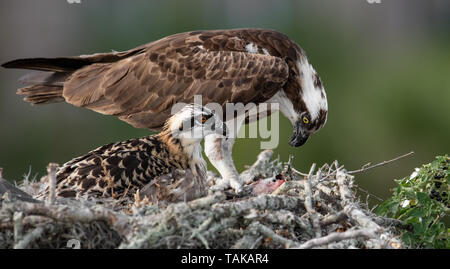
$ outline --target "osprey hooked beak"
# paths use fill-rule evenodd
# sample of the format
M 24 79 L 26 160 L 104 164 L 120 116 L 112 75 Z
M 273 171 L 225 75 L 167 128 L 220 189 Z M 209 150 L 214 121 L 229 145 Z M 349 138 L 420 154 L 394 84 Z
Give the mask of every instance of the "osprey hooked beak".
M 290 139 L 289 144 L 294 147 L 298 147 L 304 145 L 307 140 L 309 137 L 309 132 L 306 130 L 305 130 L 301 120 L 297 120 L 294 126 L 294 127 L 293 133 Z

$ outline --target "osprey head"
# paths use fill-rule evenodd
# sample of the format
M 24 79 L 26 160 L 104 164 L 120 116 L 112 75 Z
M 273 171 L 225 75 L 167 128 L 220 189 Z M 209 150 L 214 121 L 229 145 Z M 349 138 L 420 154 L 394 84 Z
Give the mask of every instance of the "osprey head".
M 227 135 L 226 125 L 222 121 L 219 116 L 215 114 L 213 110 L 203 106 L 193 104 L 187 105 L 169 119 L 168 123 L 168 127 L 171 131 L 173 136 L 179 138 L 183 144 L 189 144 L 201 141 L 205 136 L 212 134 L 219 134 L 225 136 Z
M 298 75 L 294 78 L 298 89 L 299 90 L 295 91 L 298 96 L 293 96 L 293 112 L 289 113 L 293 115 L 290 118 L 292 125 L 293 123 L 294 130 L 289 143 L 292 146 L 297 147 L 303 145 L 311 135 L 323 127 L 326 122 L 328 110 L 327 99 L 325 91 L 321 81 L 317 73 L 304 55 L 296 63 L 295 67 Z

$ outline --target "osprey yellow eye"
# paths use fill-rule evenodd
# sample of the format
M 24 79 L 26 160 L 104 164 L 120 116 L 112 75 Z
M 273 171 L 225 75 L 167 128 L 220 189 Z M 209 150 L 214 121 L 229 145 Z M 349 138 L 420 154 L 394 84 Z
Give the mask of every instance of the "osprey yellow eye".
M 302 119 L 304 124 L 308 124 L 309 123 L 309 119 L 307 117 L 303 117 L 303 119 Z
M 207 121 L 207 117 L 206 116 L 202 116 L 201 118 L 201 122 L 204 123 Z

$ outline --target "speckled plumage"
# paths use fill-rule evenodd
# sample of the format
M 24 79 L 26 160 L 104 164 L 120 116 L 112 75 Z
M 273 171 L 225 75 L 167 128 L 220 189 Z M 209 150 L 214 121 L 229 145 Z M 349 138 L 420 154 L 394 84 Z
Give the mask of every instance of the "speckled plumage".
M 176 152 L 170 151 L 168 147 L 163 144 L 161 136 L 155 135 L 136 139 L 132 139 L 121 142 L 113 143 L 100 147 L 83 156 L 79 157 L 68 162 L 61 168 L 57 174 L 57 195 L 65 197 L 71 197 L 83 195 L 107 196 L 117 198 L 129 194 L 133 194 L 140 188 L 146 185 L 152 179 L 156 176 L 169 173 L 173 168 L 184 169 L 188 169 L 188 157 L 180 151 Z
M 157 183 L 158 193 L 164 193 L 166 197 L 160 196 L 156 199 L 174 201 L 176 197 L 182 198 L 183 192 L 192 191 L 194 195 L 187 194 L 192 199 L 203 193 L 200 189 L 205 188 L 205 182 L 206 167 L 202 156 L 195 156 L 189 147 L 199 147 L 201 152 L 200 142 L 202 138 L 190 139 L 188 144 L 186 137 L 173 132 L 174 128 L 181 133 L 179 125 L 186 119 L 173 120 L 175 118 L 186 117 L 191 114 L 184 115 L 180 112 L 171 117 L 161 133 L 155 135 L 108 144 L 91 151 L 64 164 L 57 173 L 57 180 L 56 195 L 63 197 L 111 197 L 115 199 L 125 198 L 127 196 L 133 198 L 137 191 L 150 183 Z M 189 178 L 194 184 L 189 185 L 176 183 L 177 177 L 161 180 L 156 180 L 160 177 L 172 173 L 177 170 L 186 170 L 193 171 L 194 176 Z M 211 113 L 206 108 L 202 108 L 199 113 Z M 216 117 L 217 122 L 213 122 L 208 124 L 224 124 Z M 223 132 L 221 128 L 217 127 L 216 132 Z M 39 196 L 48 194 L 48 189 Z M 179 184 L 181 189 L 177 188 Z

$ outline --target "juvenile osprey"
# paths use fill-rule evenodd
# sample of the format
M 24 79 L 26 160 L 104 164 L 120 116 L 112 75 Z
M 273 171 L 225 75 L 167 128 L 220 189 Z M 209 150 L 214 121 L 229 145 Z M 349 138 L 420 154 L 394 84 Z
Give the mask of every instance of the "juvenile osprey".
M 18 94 L 25 95 L 25 101 L 35 104 L 43 104 L 64 101 L 76 106 L 87 108 L 106 115 L 114 115 L 135 127 L 159 130 L 170 115 L 172 105 L 178 102 L 192 103 L 195 95 L 201 95 L 203 105 L 214 102 L 222 105 L 225 114 L 225 103 L 259 104 L 264 102 L 279 103 L 279 109 L 292 123 L 294 131 L 289 143 L 296 147 L 303 145 L 311 134 L 319 130 L 326 122 L 328 109 L 326 94 L 321 81 L 302 48 L 283 34 L 272 30 L 258 29 L 232 29 L 228 30 L 196 31 L 176 34 L 127 51 L 84 55 L 72 57 L 19 59 L 3 64 L 4 68 L 20 68 L 44 71 L 25 76 L 22 81 L 30 86 L 18 90 Z M 205 139 L 205 153 L 224 178 L 223 186 L 230 184 L 236 190 L 241 190 L 241 183 L 231 155 L 234 138 L 225 140 L 218 136 L 212 135 Z M 238 122 L 237 128 L 233 128 L 233 120 L 228 120 L 227 125 L 235 136 L 243 122 Z
M 200 143 L 205 135 L 214 134 L 225 135 L 226 128 L 219 116 L 215 115 L 210 109 L 199 106 L 188 105 L 169 119 L 159 134 L 110 144 L 98 148 L 80 157 L 74 159 L 64 164 L 57 173 L 57 182 L 56 195 L 63 197 L 111 197 L 117 199 L 127 196 L 133 198 L 137 191 L 162 176 L 171 173 L 176 169 L 192 171 L 193 176 L 190 182 L 167 181 L 163 184 L 158 185 L 154 195 L 158 195 L 159 200 L 168 200 L 173 201 L 197 198 L 205 194 L 205 187 L 206 163 L 201 154 L 202 150 Z M 48 189 L 38 196 L 41 197 L 48 193 Z

